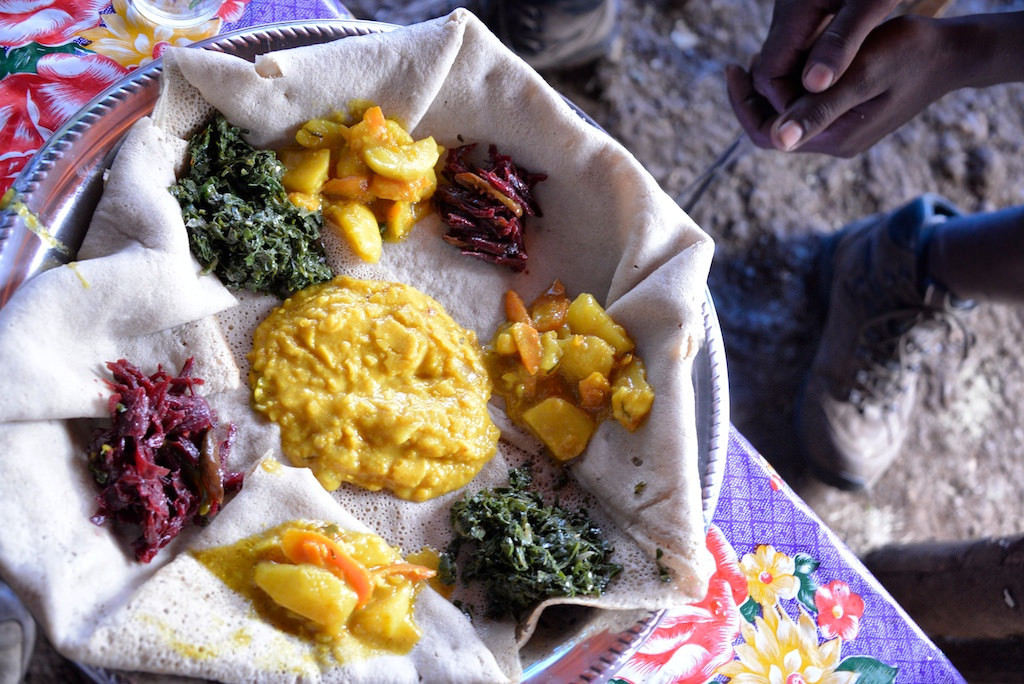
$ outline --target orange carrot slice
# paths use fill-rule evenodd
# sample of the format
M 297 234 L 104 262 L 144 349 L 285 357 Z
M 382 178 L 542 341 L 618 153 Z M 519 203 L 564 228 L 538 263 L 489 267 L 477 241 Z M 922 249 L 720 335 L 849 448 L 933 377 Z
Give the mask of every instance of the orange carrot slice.
M 386 140 L 388 134 L 386 120 L 380 106 L 374 106 L 367 109 L 364 114 L 363 119 L 372 135 L 381 140 Z
M 505 294 L 504 302 L 506 319 L 510 322 L 515 323 L 533 324 L 526 306 L 520 295 L 513 290 L 508 290 Z
M 370 188 L 371 178 L 370 174 L 356 174 L 347 176 L 328 179 L 321 188 L 321 193 L 326 195 L 337 196 L 361 202 L 369 203 L 373 198 Z
M 425 566 L 408 562 L 399 562 L 388 565 L 373 568 L 373 573 L 381 575 L 387 575 L 398 574 L 403 576 L 413 582 L 428 580 L 437 574 L 435 570 Z
M 289 528 L 282 534 L 282 549 L 288 560 L 295 564 L 308 563 L 329 570 L 349 585 L 358 596 L 357 607 L 363 606 L 370 598 L 373 587 L 369 571 L 363 565 L 343 551 L 335 541 L 315 531 Z
M 530 375 L 534 375 L 538 372 L 543 352 L 539 332 L 529 323 L 512 323 L 511 332 L 514 341 L 525 369 Z

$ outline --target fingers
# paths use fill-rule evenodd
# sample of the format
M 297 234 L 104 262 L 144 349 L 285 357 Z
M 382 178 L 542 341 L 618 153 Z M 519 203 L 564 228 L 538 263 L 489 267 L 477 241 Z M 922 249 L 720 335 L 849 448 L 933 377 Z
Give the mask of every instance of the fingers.
M 815 39 L 808 52 L 802 77 L 802 84 L 810 93 L 820 93 L 827 89 L 843 75 L 853 61 L 868 34 L 885 19 L 899 0 L 864 0 L 860 2 L 845 2 Z
M 891 131 L 943 92 L 942 75 L 950 71 L 949 60 L 940 59 L 943 32 L 936 22 L 902 17 L 883 22 L 895 0 L 779 0 L 773 22 L 780 17 L 810 15 L 818 8 L 840 5 L 812 37 L 806 62 L 800 61 L 797 72 L 784 73 L 785 59 L 772 59 L 767 46 L 748 72 L 737 66 L 728 67 L 726 77 L 731 105 L 740 124 L 758 147 L 789 151 L 819 151 L 840 156 L 856 153 Z M 792 33 L 785 49 L 796 49 Z
M 800 98 L 785 112 L 778 117 L 771 126 L 769 133 L 772 144 L 775 148 L 784 151 L 791 151 L 798 148 L 806 141 L 812 139 L 827 129 L 841 117 L 851 110 L 876 96 L 878 92 L 865 92 L 855 89 L 837 86 L 822 93 L 810 93 Z
M 777 0 L 774 7 L 771 24 L 758 58 L 751 71 L 756 90 L 771 103 L 776 110 L 783 110 L 797 94 L 808 48 L 812 45 L 823 24 L 832 14 L 832 2 L 816 0 Z
M 755 145 L 762 148 L 773 148 L 771 132 L 777 113 L 770 103 L 756 91 L 750 74 L 741 67 L 733 64 L 726 67 L 726 82 L 728 94 L 736 119 Z
M 756 90 L 780 111 L 790 105 L 800 91 L 819 93 L 827 89 L 845 73 L 870 32 L 885 20 L 900 0 L 776 0 L 770 27 L 758 60 L 752 71 Z
M 818 93 L 809 92 L 798 98 L 774 120 L 770 132 L 772 144 L 783 151 L 802 148 L 808 142 L 843 118 L 843 128 L 854 131 L 865 140 L 877 140 L 906 121 L 949 89 L 946 76 L 951 72 L 949 53 L 940 47 L 946 40 L 946 28 L 938 21 L 907 17 L 901 17 L 886 22 L 872 32 L 843 76 L 825 91 Z M 858 112 L 861 118 L 846 116 L 852 111 Z
M 726 81 L 728 94 L 736 119 L 755 145 L 764 149 L 819 151 L 822 146 L 826 148 L 836 143 L 832 140 L 834 135 L 824 136 L 822 140 L 816 140 L 818 134 L 826 130 L 848 110 L 865 101 L 851 90 L 837 88 L 821 94 L 806 94 L 797 99 L 790 108 L 780 115 L 767 99 L 757 92 L 750 74 L 737 65 L 729 65 L 726 69 Z

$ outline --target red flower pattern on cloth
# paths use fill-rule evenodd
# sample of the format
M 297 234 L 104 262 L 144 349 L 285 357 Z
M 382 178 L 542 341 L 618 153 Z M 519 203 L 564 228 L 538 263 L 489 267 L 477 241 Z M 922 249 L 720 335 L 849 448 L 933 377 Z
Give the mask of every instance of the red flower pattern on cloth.
M 129 71 L 106 56 L 98 55 L 46 54 L 38 60 L 37 73 L 14 73 L 0 81 L 0 180 L 0 191 L 5 190 L 28 160 L 53 132 L 92 99 L 100 91 L 122 78 Z
M 218 11 L 216 16 L 228 23 L 238 21 L 242 16 L 246 7 L 250 0 L 225 0 Z
M 678 684 L 702 684 L 712 678 L 717 668 L 733 659 L 734 655 L 733 643 L 740 632 L 741 615 L 737 608 L 748 597 L 747 580 L 739 568 L 735 551 L 718 528 L 711 525 L 707 535 L 707 544 L 716 561 L 716 571 L 710 580 L 707 595 L 701 602 L 671 611 L 665 615 L 655 631 L 644 643 L 626 666 L 627 670 L 616 673 L 617 680 L 641 682 L 657 674 L 659 682 Z
M 21 47 L 33 42 L 46 46 L 64 45 L 72 41 L 79 32 L 97 26 L 100 22 L 100 12 L 110 0 L 0 0 L 0 46 L 12 48 Z
M 840 580 L 834 580 L 816 590 L 814 601 L 818 612 L 817 622 L 822 635 L 827 639 L 838 637 L 846 641 L 852 641 L 857 635 L 865 607 L 863 598 L 852 591 L 846 583 Z
M 168 30 L 146 43 L 151 36 L 124 19 L 128 12 L 124 0 L 114 0 L 114 14 L 100 14 L 111 5 L 111 0 L 0 0 L 0 49 L 10 51 L 33 44 L 47 48 L 58 48 L 77 42 L 81 48 L 73 54 L 43 54 L 34 66 L 35 70 L 8 74 L 0 82 L 0 194 L 7 190 L 20 172 L 49 136 L 95 96 L 124 76 L 134 66 L 159 57 L 167 45 L 188 43 L 208 36 L 209 32 L 184 31 L 179 35 Z M 209 23 L 215 34 L 222 22 L 233 22 L 241 19 L 250 0 L 225 0 L 218 13 L 219 20 Z M 144 43 L 150 50 L 144 55 L 126 58 L 117 49 L 123 43 L 136 50 Z M 105 21 L 126 29 L 123 35 L 106 36 Z M 97 32 L 102 33 L 105 41 L 96 42 Z

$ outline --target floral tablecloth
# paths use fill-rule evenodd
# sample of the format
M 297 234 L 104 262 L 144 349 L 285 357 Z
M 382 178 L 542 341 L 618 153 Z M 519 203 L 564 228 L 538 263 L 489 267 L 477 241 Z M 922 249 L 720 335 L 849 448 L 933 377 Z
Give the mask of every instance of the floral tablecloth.
M 8 189 L 27 162 L 53 132 L 102 91 L 120 80 L 131 70 L 157 59 L 167 45 L 185 45 L 231 30 L 292 19 L 352 18 L 342 4 L 328 0 L 226 0 L 215 18 L 191 30 L 175 31 L 147 23 L 128 7 L 126 0 L 9 0 L 0 0 L 0 103 L 0 195 Z
M 613 676 L 616 682 L 723 682 L 779 684 L 862 684 L 963 682 L 960 675 L 859 562 L 782 481 L 749 443 L 733 429 L 730 434 L 723 486 L 707 539 L 719 566 L 703 602 L 666 614 L 634 655 Z M 0 195 L 8 188 L 19 172 L 50 135 L 94 97 L 133 69 L 158 58 L 167 45 L 188 44 L 229 30 L 284 20 L 351 17 L 343 6 L 331 0 L 227 0 L 216 18 L 192 30 L 175 32 L 147 24 L 119 0 L 0 0 Z
M 730 433 L 722 491 L 706 540 L 718 563 L 705 600 L 684 610 L 669 612 L 626 664 L 615 675 L 611 682 L 636 684 L 652 682 L 700 684 L 711 681 L 750 684 L 887 684 L 891 682 L 950 684 L 965 681 L 948 660 L 901 609 L 861 563 L 783 481 L 753 447 L 733 428 Z

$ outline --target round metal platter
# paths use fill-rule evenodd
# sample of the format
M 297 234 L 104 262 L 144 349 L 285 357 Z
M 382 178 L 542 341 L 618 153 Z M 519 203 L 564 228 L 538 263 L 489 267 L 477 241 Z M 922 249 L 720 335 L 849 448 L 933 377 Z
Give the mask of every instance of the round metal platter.
M 58 131 L 31 160 L 13 184 L 14 198 L 23 211 L 5 210 L 0 217 L 0 308 L 5 304 L 20 284 L 43 270 L 70 260 L 80 245 L 102 191 L 103 178 L 128 128 L 138 119 L 151 113 L 159 93 L 162 64 L 159 60 L 135 71 L 94 99 Z M 524 682 L 605 682 L 657 626 L 663 612 L 568 611 L 542 626 L 523 652 Z M 724 473 L 729 428 L 728 387 L 723 339 L 712 299 L 708 291 L 704 305 L 705 333 L 693 366 L 703 511 L 706 524 L 711 523 Z M 250 60 L 263 53 L 395 29 L 393 25 L 366 21 L 334 20 L 315 23 L 289 22 L 244 29 L 197 43 L 196 47 L 228 53 Z M 133 676 L 80 665 L 84 673 L 102 684 L 136 681 Z M 574 107 L 581 117 L 594 124 L 586 114 Z

